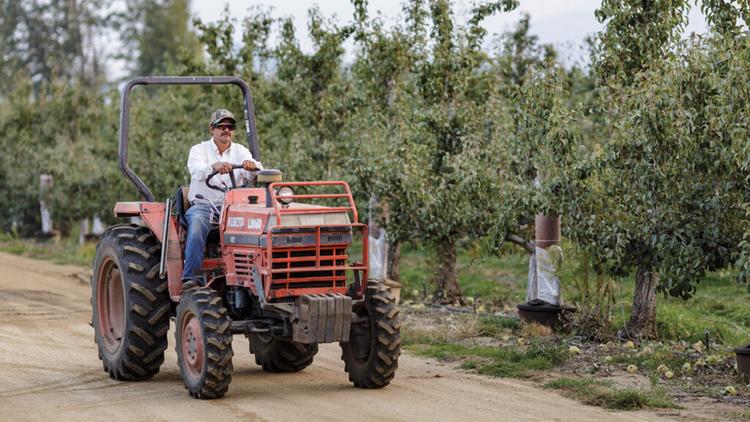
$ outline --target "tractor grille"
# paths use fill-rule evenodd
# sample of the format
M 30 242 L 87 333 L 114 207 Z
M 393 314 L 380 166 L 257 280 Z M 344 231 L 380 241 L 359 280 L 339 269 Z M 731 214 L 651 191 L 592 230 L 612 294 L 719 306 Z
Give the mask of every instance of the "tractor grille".
M 273 273 L 271 290 L 322 287 L 345 287 L 346 279 L 346 270 L 333 270 L 334 266 L 344 267 L 347 261 L 346 247 L 339 245 L 330 247 L 320 247 L 319 263 L 316 254 L 316 248 L 299 248 L 280 250 L 274 249 L 272 259 L 272 269 L 276 270 L 285 269 L 305 269 L 304 271 L 290 272 Z
M 234 255 L 235 266 L 235 270 L 237 277 L 250 278 L 251 270 L 251 259 L 250 254 L 246 253 L 235 252 Z

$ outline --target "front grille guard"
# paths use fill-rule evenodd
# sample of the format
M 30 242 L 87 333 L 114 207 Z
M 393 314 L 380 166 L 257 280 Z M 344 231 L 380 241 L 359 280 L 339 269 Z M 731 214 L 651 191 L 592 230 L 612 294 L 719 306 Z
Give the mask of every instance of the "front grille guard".
M 327 293 L 329 289 L 340 288 L 339 281 L 348 279 L 347 272 L 351 271 L 354 279 L 351 292 L 355 298 L 361 298 L 364 294 L 368 272 L 368 228 L 366 224 L 359 223 L 337 224 L 336 227 L 348 227 L 352 232 L 352 240 L 356 231 L 360 232 L 362 240 L 362 261 L 345 262 L 351 258 L 344 250 L 351 244 L 347 243 L 321 245 L 321 226 L 271 226 L 266 234 L 266 247 L 262 271 L 264 292 L 267 299 L 271 299 L 282 289 L 292 290 L 297 289 L 318 288 L 320 293 Z M 293 246 L 274 247 L 273 237 L 278 236 L 288 236 L 288 232 L 273 232 L 279 228 L 288 229 L 314 230 L 314 247 L 307 246 L 298 248 Z M 294 266 L 288 265 L 283 268 L 273 268 L 274 262 L 294 262 L 299 263 L 308 262 L 313 265 Z M 313 252 L 303 258 L 294 257 L 291 253 L 297 250 Z M 287 256 L 278 260 L 274 260 L 274 252 L 286 252 Z M 278 274 L 288 274 L 282 281 L 275 283 L 273 277 Z M 294 279 L 294 274 L 301 275 L 305 273 L 304 278 Z M 332 282 L 328 284 L 320 282 L 329 278 Z M 339 262 L 344 260 L 343 265 Z
M 263 275 L 264 292 L 268 299 L 274 289 L 274 274 L 292 274 L 299 273 L 320 274 L 322 279 L 329 277 L 332 282 L 330 288 L 336 288 L 340 270 L 344 272 L 344 283 L 346 279 L 346 271 L 352 271 L 354 281 L 350 292 L 356 299 L 364 296 L 368 274 L 368 226 L 359 222 L 357 208 L 348 184 L 343 181 L 315 181 L 313 182 L 281 182 L 271 183 L 268 188 L 277 223 L 281 223 L 283 215 L 317 214 L 341 212 L 350 213 L 352 223 L 334 225 L 338 230 L 348 227 L 352 235 L 353 244 L 355 229 L 362 233 L 362 260 L 341 265 L 329 256 L 322 256 L 320 251 L 333 249 L 333 255 L 337 256 L 337 248 L 346 248 L 348 244 L 335 244 L 327 243 L 321 248 L 321 231 L 328 232 L 331 226 L 285 226 L 277 225 L 268 228 L 267 233 Z M 294 268 L 273 268 L 273 250 L 285 251 L 299 249 L 292 246 L 274 247 L 273 236 L 288 236 L 289 231 L 314 231 L 314 255 L 304 261 L 314 261 L 314 265 Z M 279 188 L 284 186 L 295 187 L 330 187 L 344 193 L 299 194 L 291 195 L 284 197 L 292 200 L 297 199 L 307 200 L 316 199 L 341 199 L 347 202 L 347 206 L 313 208 L 309 209 L 291 208 L 284 208 L 276 194 Z M 297 288 L 318 288 L 318 293 L 325 293 L 326 287 L 317 284 L 314 276 L 297 283 L 286 280 L 287 290 L 293 290 L 289 285 L 294 283 Z M 321 261 L 332 261 L 330 265 L 322 265 Z

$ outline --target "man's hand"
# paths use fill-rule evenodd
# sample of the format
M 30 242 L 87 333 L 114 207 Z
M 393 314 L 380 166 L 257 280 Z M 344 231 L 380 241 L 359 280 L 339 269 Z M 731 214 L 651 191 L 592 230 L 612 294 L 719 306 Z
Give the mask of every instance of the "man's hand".
M 213 171 L 217 171 L 221 174 L 226 174 L 232 171 L 232 166 L 230 163 L 224 162 L 217 162 L 212 165 Z
M 256 170 L 256 164 L 254 161 L 250 160 L 246 160 L 242 163 L 244 171 L 245 170 L 250 171 Z

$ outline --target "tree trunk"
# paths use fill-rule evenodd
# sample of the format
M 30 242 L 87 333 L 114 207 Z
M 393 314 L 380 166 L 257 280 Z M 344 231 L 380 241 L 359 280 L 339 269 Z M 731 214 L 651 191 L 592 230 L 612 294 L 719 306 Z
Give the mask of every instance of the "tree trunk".
M 450 239 L 445 239 L 437 243 L 437 251 L 438 267 L 435 281 L 437 289 L 435 293 L 435 299 L 447 303 L 453 303 L 461 300 L 461 292 L 458 284 L 456 262 L 457 264 L 456 244 L 454 240 Z
M 394 240 L 391 242 L 389 242 L 388 251 L 388 259 L 387 278 L 396 281 L 400 281 L 400 250 L 401 244 L 398 240 Z
M 654 271 L 639 267 L 637 271 L 632 311 L 630 320 L 626 326 L 627 334 L 631 337 L 639 338 L 643 337 L 648 338 L 657 338 L 656 319 L 656 287 L 659 281 L 659 274 Z

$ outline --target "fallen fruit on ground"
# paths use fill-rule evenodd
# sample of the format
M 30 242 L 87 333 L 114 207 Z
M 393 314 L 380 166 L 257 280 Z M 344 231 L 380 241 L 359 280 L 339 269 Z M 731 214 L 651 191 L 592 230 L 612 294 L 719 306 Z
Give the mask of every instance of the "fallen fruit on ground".
M 631 364 L 627 366 L 627 372 L 631 374 L 635 374 L 638 370 L 638 366 L 634 365 L 635 364 Z

